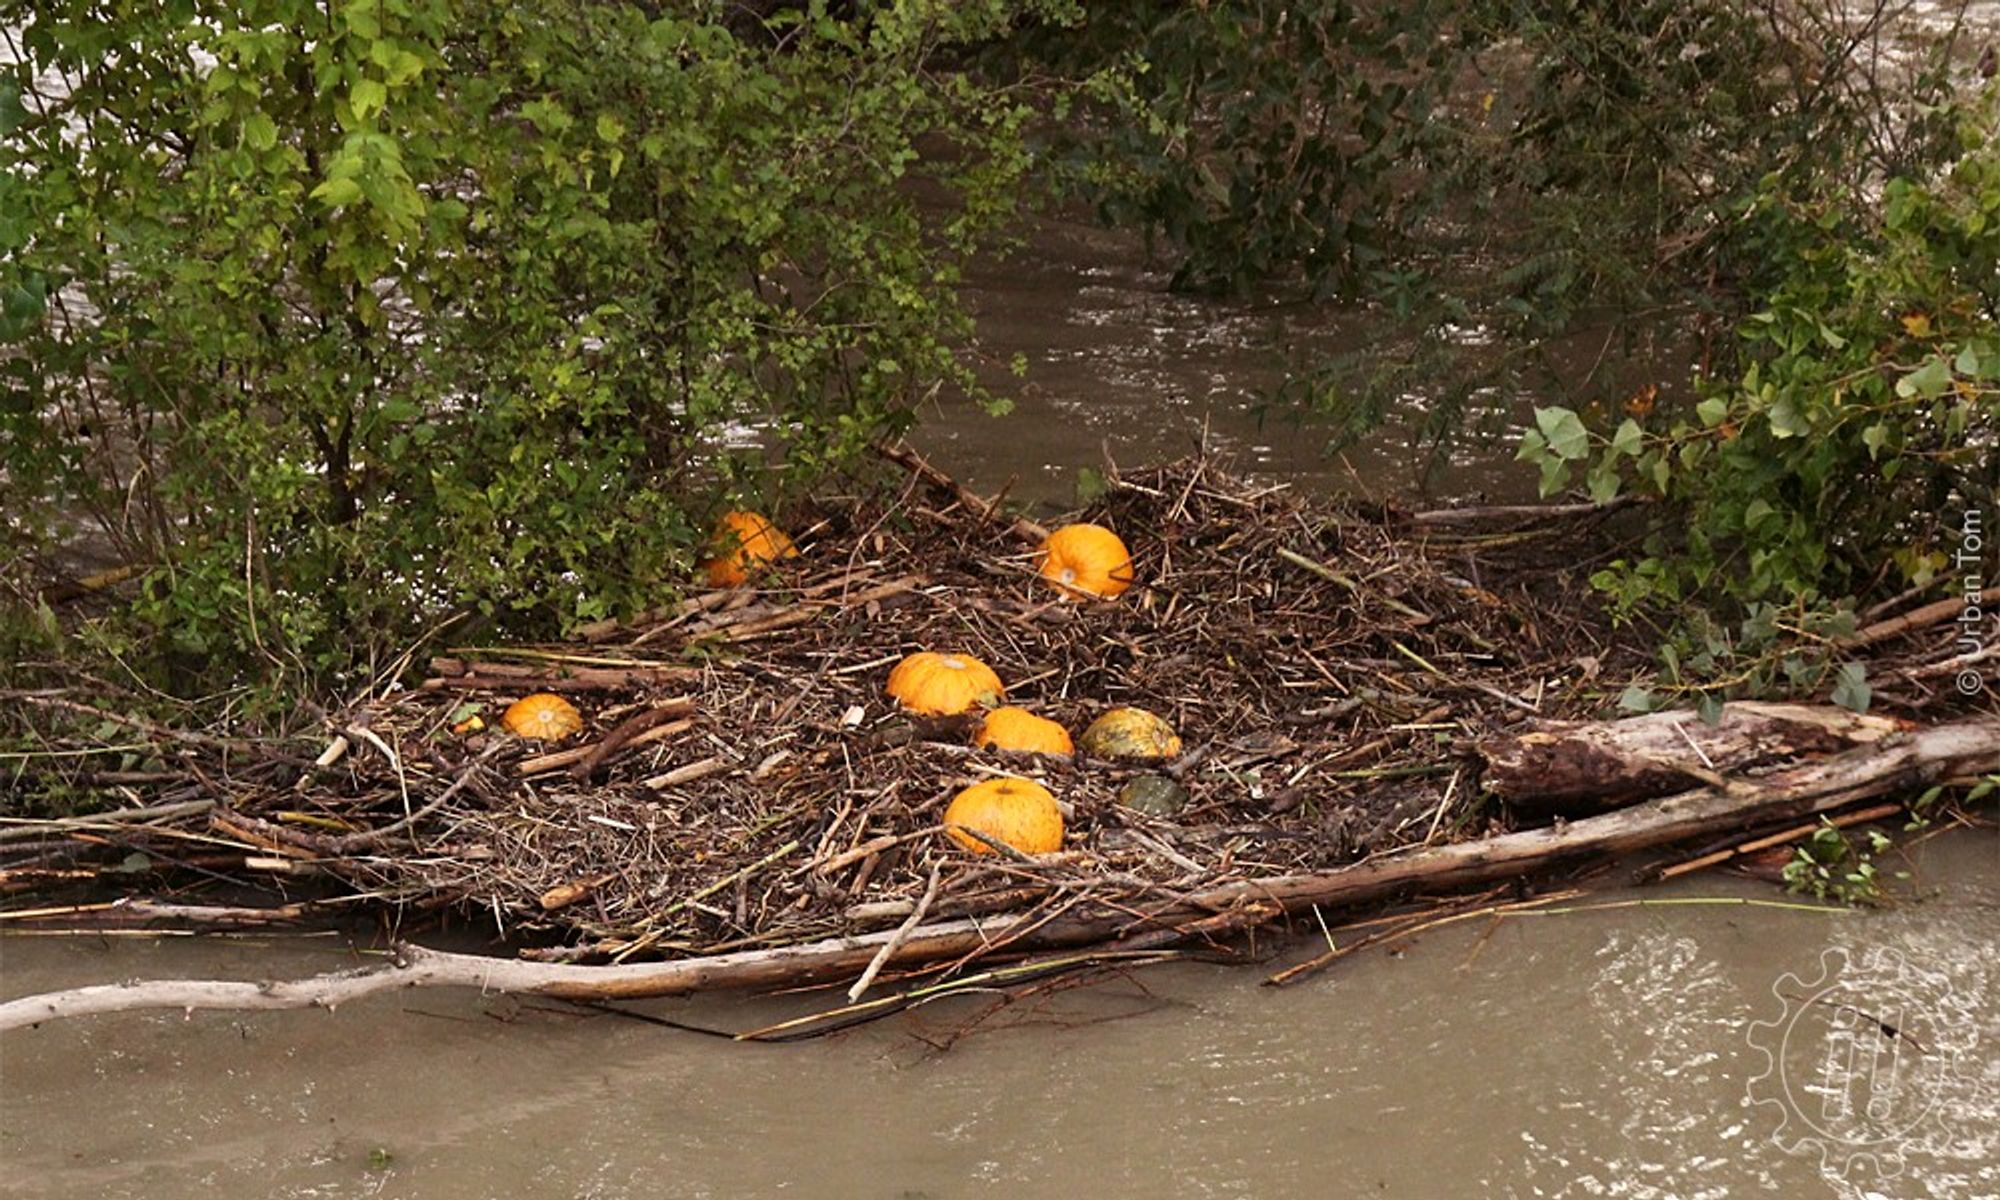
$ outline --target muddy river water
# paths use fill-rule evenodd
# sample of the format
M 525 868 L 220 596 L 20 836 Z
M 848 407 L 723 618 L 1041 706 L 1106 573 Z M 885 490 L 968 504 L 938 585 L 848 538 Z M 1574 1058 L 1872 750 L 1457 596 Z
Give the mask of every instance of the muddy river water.
M 1909 854 L 1909 899 L 1889 911 L 1821 913 L 1720 902 L 1781 899 L 1768 884 L 1713 875 L 1591 900 L 1647 904 L 1459 924 L 1281 990 L 1257 986 L 1271 967 L 1164 966 L 1015 1008 L 968 1032 L 980 1005 L 961 999 L 813 1043 L 768 1047 L 458 993 L 408 993 L 325 1013 L 120 1015 L 1 1035 L 0 1196 L 167 1200 L 191 1197 L 595 1198 L 1077 1196 L 1952 1197 L 2000 1196 L 2000 962 L 2000 836 L 1989 829 L 1935 837 Z M 313 973 L 352 961 L 333 944 L 15 938 L 0 942 L 8 994 L 91 980 L 206 974 L 251 977 Z M 708 999 L 646 1006 L 680 1020 L 745 1028 L 800 1011 L 803 1001 Z M 1924 1050 L 1891 1054 L 1846 1009 L 1891 1022 Z M 1764 1046 L 1787 1070 L 1765 1081 Z
M 448 992 L 383 996 L 332 1013 L 119 1015 L 0 1035 L 0 1198 L 368 1197 L 479 1198 L 882 1197 L 1456 1196 L 1690 1198 L 1758 1195 L 2000 1198 L 2000 834 L 1990 826 L 1937 833 L 1884 866 L 1909 873 L 1885 911 L 1801 911 L 1772 885 L 1711 872 L 1661 887 L 1593 894 L 1589 909 L 1440 928 L 1282 990 L 1257 986 L 1276 965 L 1314 951 L 1316 930 L 1261 967 L 1167 966 L 1045 996 L 979 1023 L 980 1002 L 960 998 L 817 1042 L 749 1046 L 596 1014 Z M 1054 225 L 1026 259 L 972 280 L 994 355 L 1031 358 L 1016 416 L 1001 422 L 946 408 L 919 438 L 940 463 L 981 487 L 1062 501 L 1079 467 L 1180 454 L 1205 435 L 1251 469 L 1300 487 L 1406 486 L 1393 438 L 1329 463 L 1320 430 L 1258 419 L 1253 405 L 1293 344 L 1338 349 L 1364 334 L 1324 315 L 1170 299 L 1128 252 L 1084 227 Z M 339 939 L 233 940 L 0 937 L 0 997 L 132 977 L 290 977 L 353 964 Z M 832 1003 L 825 996 L 654 1002 L 646 1011 L 740 1030 Z M 1517 495 L 1504 447 L 1474 448 L 1442 490 Z

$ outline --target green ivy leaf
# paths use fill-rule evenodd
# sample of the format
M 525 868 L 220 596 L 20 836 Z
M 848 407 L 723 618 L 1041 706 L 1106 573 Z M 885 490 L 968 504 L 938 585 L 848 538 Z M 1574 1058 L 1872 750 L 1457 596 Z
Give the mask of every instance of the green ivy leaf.
M 1609 502 L 1619 494 L 1621 481 L 1616 468 L 1616 458 L 1607 456 L 1589 472 L 1586 481 L 1591 500 L 1595 503 L 1601 504 Z
M 1548 443 L 1538 430 L 1530 429 L 1523 432 L 1515 459 L 1524 462 L 1542 462 L 1548 453 Z
M 1722 424 L 1728 415 L 1729 405 L 1725 400 L 1719 397 L 1710 397 L 1698 403 L 1695 412 L 1705 428 L 1714 428 Z
M 1767 420 L 1774 436 L 1782 439 L 1807 435 L 1811 430 L 1811 422 L 1802 415 L 1791 399 L 1786 398 L 1777 400 L 1767 411 Z
M 1725 704 L 1721 696 L 1708 692 L 1703 692 L 1696 695 L 1695 710 L 1699 719 L 1706 725 L 1712 728 L 1721 725 Z
M 1542 498 L 1547 498 L 1561 492 L 1568 484 L 1570 477 L 1569 464 L 1562 459 L 1552 455 L 1542 460 L 1539 484 L 1539 493 Z
M 1882 450 L 1887 443 L 1890 431 L 1886 424 L 1878 422 L 1863 429 L 1862 440 L 1869 452 L 1871 461 L 1878 461 Z
M 1612 451 L 1616 454 L 1631 457 L 1637 457 L 1641 454 L 1644 443 L 1644 431 L 1635 419 L 1627 418 L 1619 427 L 1612 439 L 1611 444 Z
M 1921 397 L 1927 399 L 1938 397 L 1950 387 L 1952 380 L 1952 369 L 1942 356 L 1930 358 L 1924 365 L 1902 377 L 1896 384 L 1895 392 L 1903 398 Z
M 1575 461 L 1585 458 L 1589 452 L 1588 433 L 1576 413 L 1565 407 L 1536 408 L 1535 417 L 1538 428 L 1552 451 L 1564 461 Z
M 1848 662 L 1840 665 L 1831 698 L 1833 703 L 1862 715 L 1868 711 L 1872 698 L 1872 692 L 1866 681 L 1866 669 L 1861 663 Z
M 1777 514 L 1772 505 L 1760 497 L 1750 502 L 1744 513 L 1744 527 L 1747 532 L 1754 534 Z

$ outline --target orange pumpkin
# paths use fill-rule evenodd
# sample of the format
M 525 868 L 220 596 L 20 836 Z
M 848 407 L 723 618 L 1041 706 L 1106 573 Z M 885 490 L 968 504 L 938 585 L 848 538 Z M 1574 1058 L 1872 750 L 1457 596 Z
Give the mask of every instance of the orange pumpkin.
M 1061 811 L 1053 795 L 1038 783 L 1017 777 L 1003 777 L 985 781 L 962 790 L 951 801 L 944 816 L 948 836 L 959 845 L 975 854 L 987 855 L 999 853 L 989 843 L 1000 842 L 1025 855 L 1049 854 L 1061 848 L 1064 829 Z
M 761 515 L 753 512 L 733 511 L 724 514 L 711 540 L 715 555 L 702 565 L 711 587 L 734 587 L 746 583 L 755 568 L 782 558 L 796 557 L 799 553 L 791 540 Z
M 561 696 L 549 693 L 540 693 L 525 697 L 509 706 L 502 716 L 503 726 L 516 735 L 533 740 L 559 741 L 580 731 L 584 724 L 577 709 Z
M 1088 754 L 1106 758 L 1144 758 L 1169 759 L 1179 756 L 1182 746 L 1181 740 L 1168 722 L 1153 713 L 1134 707 L 1116 707 L 1106 711 L 1093 721 L 1080 738 L 1080 744 Z
M 1123 541 L 1110 530 L 1094 524 L 1076 524 L 1057 529 L 1049 535 L 1040 551 L 1039 574 L 1070 598 L 1113 598 L 1129 588 L 1134 580 L 1131 556 Z
M 1066 755 L 1074 753 L 1074 745 L 1066 729 L 1055 721 L 1038 716 L 1020 707 L 1006 706 L 988 712 L 973 739 L 974 746 L 992 747 L 1004 750 Z
M 1004 697 L 1004 689 L 997 675 L 985 664 L 973 656 L 920 652 L 906 657 L 891 671 L 885 691 L 906 709 L 919 715 L 940 716 L 960 714 L 975 706 L 994 706 Z

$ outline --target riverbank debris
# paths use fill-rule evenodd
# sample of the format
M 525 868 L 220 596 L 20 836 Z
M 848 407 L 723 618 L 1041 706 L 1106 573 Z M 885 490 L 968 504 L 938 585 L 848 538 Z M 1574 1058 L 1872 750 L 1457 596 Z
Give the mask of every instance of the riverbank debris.
M 1041 579 L 1042 524 L 1005 514 L 900 449 L 901 489 L 818 501 L 793 556 L 772 556 L 756 586 L 709 590 L 626 623 L 598 623 L 563 645 L 451 648 L 432 657 L 427 679 L 332 715 L 310 744 L 109 727 L 162 748 L 142 780 L 108 782 L 84 754 L 31 763 L 26 770 L 71 770 L 79 787 L 119 787 L 139 817 L 18 818 L 0 825 L 0 887 L 45 911 L 104 886 L 177 911 L 198 911 L 207 892 L 285 894 L 288 913 L 453 912 L 489 919 L 563 995 L 574 968 L 615 968 L 594 996 L 785 983 L 933 962 L 953 970 L 1053 950 L 1126 954 L 1239 933 L 1311 906 L 1364 903 L 1517 877 L 1567 861 L 1788 822 L 1924 781 L 1943 768 L 2000 770 L 2000 724 L 1975 718 L 1941 741 L 1894 721 L 1800 717 L 1826 737 L 1787 746 L 1764 725 L 1719 727 L 1755 753 L 1739 754 L 1660 716 L 1629 746 L 1632 722 L 1590 725 L 1651 662 L 1645 645 L 1610 628 L 1582 581 L 1609 509 L 1566 512 L 1544 522 L 1429 521 L 1234 478 L 1206 457 L 1110 477 L 1106 493 L 1075 518 L 1117 532 L 1135 578 L 1115 602 L 1075 603 Z M 992 665 L 1010 700 L 1073 730 L 1122 707 L 1161 715 L 1180 743 L 1154 761 L 1008 752 L 972 744 L 981 715 L 913 712 L 884 693 L 892 666 L 941 646 Z M 950 837 L 944 806 L 967 786 L 1007 776 L 1032 780 L 1060 801 L 1060 850 L 971 855 Z M 1676 789 L 1682 794 L 1555 825 L 1533 801 L 1533 749 L 1583 738 L 1631 769 L 1605 786 L 1623 802 Z M 506 706 L 534 692 L 564 696 L 583 723 L 562 749 L 524 742 L 499 727 Z M 24 712 L 67 717 L 73 739 L 80 692 L 20 696 Z M 1140 777 L 1175 789 L 1172 805 L 1120 803 Z

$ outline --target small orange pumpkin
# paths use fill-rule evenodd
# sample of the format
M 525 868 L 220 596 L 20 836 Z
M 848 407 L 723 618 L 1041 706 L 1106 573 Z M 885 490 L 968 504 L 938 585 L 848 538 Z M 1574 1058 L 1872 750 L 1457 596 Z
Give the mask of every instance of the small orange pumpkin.
M 753 512 L 731 511 L 724 514 L 711 540 L 715 555 L 702 565 L 711 587 L 734 587 L 746 583 L 755 568 L 782 558 L 796 557 L 799 553 L 791 539 L 761 515 Z
M 1113 598 L 1129 588 L 1134 579 L 1130 552 L 1120 538 L 1110 530 L 1094 524 L 1074 524 L 1053 531 L 1043 543 L 1038 567 L 1040 575 L 1068 597 Z
M 575 707 L 562 697 L 551 693 L 538 693 L 523 698 L 510 705 L 503 714 L 502 723 L 510 732 L 527 739 L 559 741 L 580 731 L 584 725 L 581 716 Z
M 983 662 L 969 655 L 941 654 L 927 651 L 913 654 L 902 660 L 890 673 L 885 691 L 906 709 L 920 715 L 943 716 L 960 714 L 975 706 L 997 705 L 1004 696 L 1004 689 L 997 675 Z
M 1122 706 L 1105 711 L 1089 725 L 1079 740 L 1085 752 L 1098 757 L 1170 759 L 1178 756 L 1182 748 L 1181 739 L 1166 720 L 1150 712 L 1136 707 Z
M 978 855 L 997 854 L 990 842 L 1002 843 L 1021 853 L 1031 855 L 1051 853 L 1061 848 L 1064 829 L 1062 813 L 1053 795 L 1037 782 L 1017 777 L 1001 777 L 975 784 L 956 794 L 944 814 L 947 835 L 960 846 Z
M 976 747 L 992 747 L 1004 750 L 1065 755 L 1074 754 L 1074 744 L 1066 729 L 1059 723 L 1036 715 L 1021 707 L 1007 706 L 989 711 L 974 736 L 973 742 Z

